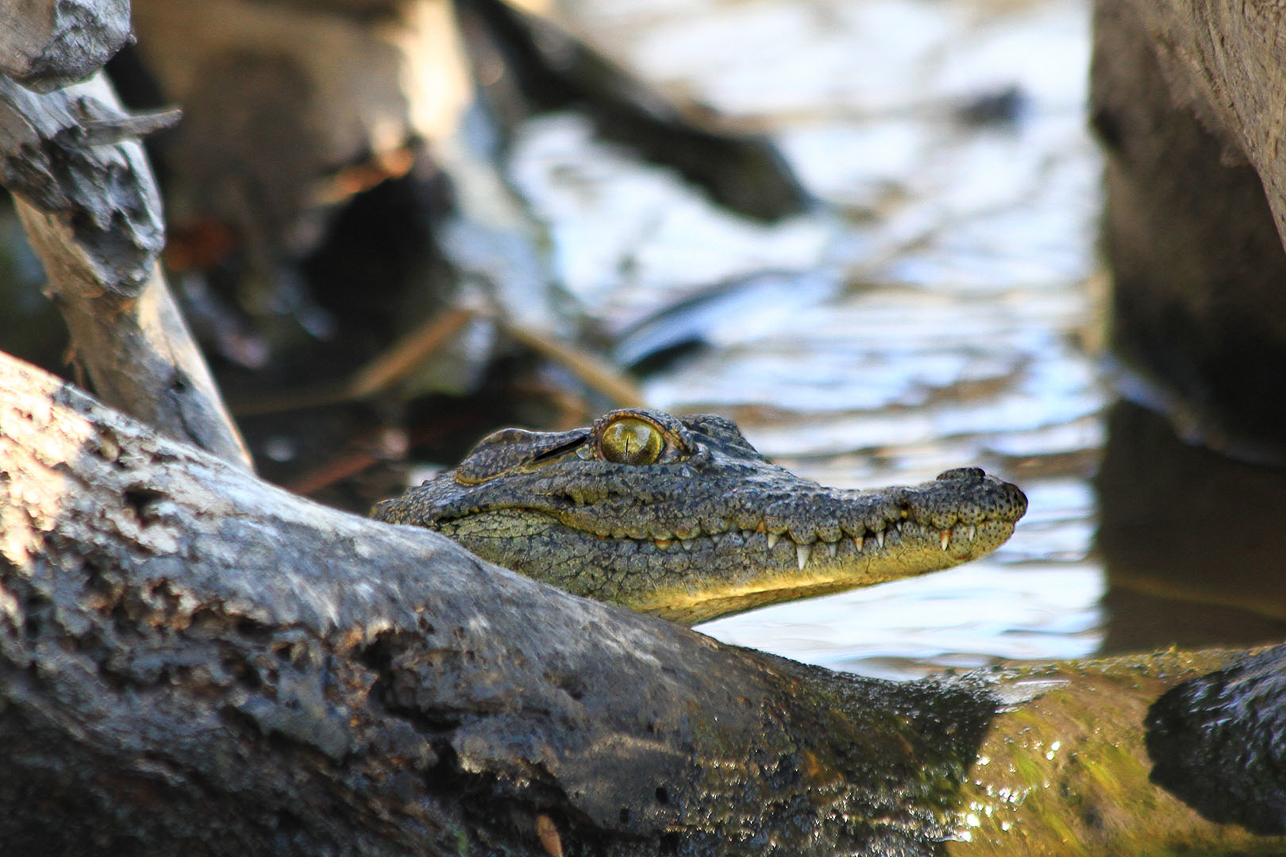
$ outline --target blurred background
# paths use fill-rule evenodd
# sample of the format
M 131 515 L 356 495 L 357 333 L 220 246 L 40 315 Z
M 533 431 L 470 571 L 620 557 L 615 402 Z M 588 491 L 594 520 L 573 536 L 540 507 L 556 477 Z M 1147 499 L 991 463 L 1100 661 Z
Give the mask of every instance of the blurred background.
M 946 668 L 1182 646 L 1241 645 L 1282 639 L 1286 624 L 1277 542 L 1284 484 L 1280 471 L 1227 460 L 1176 438 L 1165 419 L 1118 396 L 1135 392 L 1105 349 L 1107 277 L 1098 249 L 1103 167 L 1087 109 L 1092 28 L 1089 0 L 564 0 L 553 5 L 340 0 L 288 3 L 136 2 L 137 44 L 108 66 L 124 100 L 136 107 L 181 104 L 185 122 L 149 143 L 168 203 L 170 277 L 266 478 L 354 512 L 459 459 L 477 437 L 503 425 L 566 429 L 621 403 L 731 416 L 761 451 L 798 474 L 841 488 L 922 482 L 951 467 L 977 465 L 1023 486 L 1031 509 L 1012 540 L 991 557 L 945 573 L 721 619 L 700 629 L 721 639 L 837 669 L 900 679 Z M 67 374 L 61 323 L 40 293 L 41 273 L 8 209 L 0 220 L 0 347 Z

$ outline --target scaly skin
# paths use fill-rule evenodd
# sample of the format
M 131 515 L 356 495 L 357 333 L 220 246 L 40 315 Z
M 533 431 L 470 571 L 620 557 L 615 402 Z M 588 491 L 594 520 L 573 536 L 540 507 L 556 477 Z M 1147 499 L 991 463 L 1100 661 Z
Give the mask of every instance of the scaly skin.
M 788 677 L 793 695 L 815 697 L 805 710 L 834 713 L 833 721 L 799 723 L 788 747 L 757 745 L 752 752 L 777 758 L 772 768 L 808 778 L 800 799 L 812 814 L 800 825 L 833 852 L 878 856 L 1035 857 L 1286 853 L 1286 836 L 1256 836 L 1229 819 L 1269 833 L 1281 829 L 1281 752 L 1277 750 L 1283 648 L 1242 664 L 1240 652 L 1175 652 L 989 670 L 896 685 L 800 667 Z M 853 492 L 826 488 L 767 463 L 729 421 L 710 416 L 676 417 L 649 411 L 615 411 L 588 428 L 553 435 L 508 429 L 484 439 L 460 466 L 376 508 L 378 518 L 439 529 L 488 559 L 574 591 L 690 623 L 762 604 L 928 572 L 981 556 L 1005 541 L 1027 506 L 1020 490 L 973 469 L 954 470 L 922 485 Z M 763 817 L 753 809 L 738 823 L 753 832 L 781 798 L 780 786 L 749 762 L 740 744 L 708 769 L 700 793 L 730 795 L 719 807 L 742 808 L 746 793 L 763 802 Z M 724 725 L 713 721 L 701 727 L 716 735 Z
M 940 570 L 985 555 L 1007 540 L 1027 506 L 1022 491 L 975 468 L 954 469 L 923 485 L 862 491 L 827 488 L 770 463 L 749 444 L 732 421 L 709 415 L 675 417 L 655 410 L 619 410 L 603 415 L 590 428 L 555 434 L 506 429 L 484 438 L 460 465 L 375 508 L 374 517 L 390 522 L 421 525 L 440 531 L 486 559 L 570 591 L 690 624 L 761 606 Z

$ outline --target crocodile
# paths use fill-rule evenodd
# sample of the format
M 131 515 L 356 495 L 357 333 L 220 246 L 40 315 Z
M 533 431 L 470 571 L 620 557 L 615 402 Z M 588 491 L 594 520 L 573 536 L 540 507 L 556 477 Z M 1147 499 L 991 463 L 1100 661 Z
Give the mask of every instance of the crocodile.
M 571 592 L 691 624 L 769 604 L 840 591 L 944 569 L 989 553 L 1007 540 L 1028 506 L 1022 490 L 972 467 L 949 470 L 924 484 L 863 490 L 829 488 L 791 473 L 760 455 L 731 420 L 708 414 L 676 416 L 654 410 L 632 408 L 609 411 L 588 427 L 559 433 L 507 428 L 484 437 L 457 467 L 440 473 L 396 499 L 377 503 L 372 516 L 388 522 L 418 525 L 437 530 L 483 558 Z

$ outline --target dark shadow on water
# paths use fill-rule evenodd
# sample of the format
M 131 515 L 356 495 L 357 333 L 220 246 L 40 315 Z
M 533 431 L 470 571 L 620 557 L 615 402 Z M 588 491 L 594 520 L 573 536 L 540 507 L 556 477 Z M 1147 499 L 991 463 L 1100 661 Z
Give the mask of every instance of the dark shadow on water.
M 1106 654 L 1167 647 L 1245 646 L 1286 640 L 1286 470 L 1245 464 L 1179 441 L 1163 418 L 1136 405 L 1120 401 L 1109 411 L 1107 443 L 1097 485 L 1101 518 L 1097 543 L 1109 581 L 1104 603 L 1106 634 L 1101 651 Z

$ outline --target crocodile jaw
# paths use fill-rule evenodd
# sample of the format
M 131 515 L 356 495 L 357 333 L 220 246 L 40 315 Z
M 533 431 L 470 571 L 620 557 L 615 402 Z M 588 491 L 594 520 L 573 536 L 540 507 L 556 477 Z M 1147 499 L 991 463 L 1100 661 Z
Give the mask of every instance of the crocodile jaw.
M 680 585 L 669 588 L 658 588 L 628 605 L 637 611 L 652 613 L 676 622 L 695 624 L 762 606 L 833 593 L 945 569 L 988 554 L 1011 536 L 1015 525 L 1001 520 L 949 530 L 944 540 L 943 532 L 907 523 L 888 535 L 883 546 L 866 542 L 861 550 L 849 549 L 850 541 L 797 545 L 785 537 L 770 551 L 770 561 L 742 582 L 707 581 L 698 586 Z M 766 540 L 756 535 L 747 546 L 748 551 L 767 550 Z M 836 556 L 829 555 L 833 543 Z
M 981 556 L 1004 542 L 1026 510 L 1026 498 L 1018 488 L 970 467 L 952 470 L 925 484 L 856 491 L 828 488 L 778 467 L 759 454 L 730 421 L 711 415 L 676 416 L 632 408 L 605 414 L 589 428 L 553 434 L 506 429 L 484 438 L 458 467 L 375 507 L 375 516 L 390 522 L 416 524 L 438 530 L 488 560 L 575 593 L 692 623 L 757 606 L 936 571 Z
M 836 592 L 941 570 L 983 556 L 1005 542 L 1013 532 L 1017 515 L 942 526 L 909 518 L 890 520 L 867 535 L 796 542 L 789 532 L 775 534 L 763 529 L 732 529 L 716 534 L 700 533 L 689 538 L 635 538 L 596 534 L 566 523 L 557 516 L 541 510 L 508 508 L 482 512 L 437 525 L 440 531 L 486 559 L 580 595 L 608 601 L 690 625 L 769 604 Z

